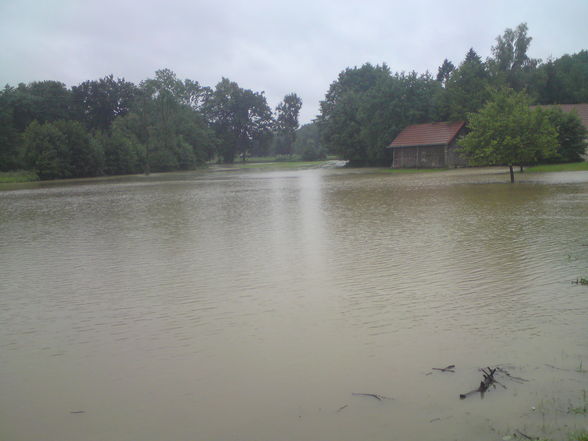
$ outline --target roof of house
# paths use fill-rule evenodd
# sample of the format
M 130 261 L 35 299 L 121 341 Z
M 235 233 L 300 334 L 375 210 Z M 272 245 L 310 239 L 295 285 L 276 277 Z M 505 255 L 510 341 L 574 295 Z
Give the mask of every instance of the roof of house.
M 456 138 L 460 131 L 465 125 L 464 121 L 456 122 L 440 122 L 412 125 L 408 126 L 403 130 L 399 134 L 390 145 L 391 148 L 398 147 L 430 146 L 435 145 L 448 145 Z
M 545 108 L 558 107 L 565 112 L 570 112 L 575 111 L 585 127 L 588 129 L 588 103 L 582 103 L 580 104 L 562 104 L 548 105 L 544 105 L 530 106 L 533 108 L 538 108 L 536 107 L 547 109 Z

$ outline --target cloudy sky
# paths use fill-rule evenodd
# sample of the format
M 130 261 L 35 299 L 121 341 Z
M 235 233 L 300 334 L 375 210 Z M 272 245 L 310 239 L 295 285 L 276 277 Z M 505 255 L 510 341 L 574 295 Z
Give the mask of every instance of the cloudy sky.
M 295 92 L 303 98 L 302 121 L 307 123 L 317 114 L 319 102 L 341 70 L 368 62 L 375 64 L 387 63 L 393 71 L 435 72 L 446 57 L 457 65 L 471 46 L 486 59 L 497 36 L 523 22 L 527 23 L 532 41 L 529 53 L 534 58 L 558 57 L 588 48 L 588 0 L 497 0 L 493 1 L 461 0 L 365 0 L 361 1 L 339 0 L 213 0 L 0 0 L 0 85 L 41 80 L 59 80 L 70 86 L 111 74 L 136 83 L 152 76 L 157 69 L 171 68 L 180 79 L 188 78 L 213 87 L 223 76 L 235 81 L 242 87 L 265 93 L 271 106 L 275 107 L 285 94 Z

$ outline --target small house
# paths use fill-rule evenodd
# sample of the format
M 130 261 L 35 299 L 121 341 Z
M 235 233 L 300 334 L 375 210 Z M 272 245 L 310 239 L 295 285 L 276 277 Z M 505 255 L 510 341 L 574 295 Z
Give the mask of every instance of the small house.
M 440 122 L 411 125 L 401 131 L 388 148 L 392 150 L 392 168 L 438 168 L 462 166 L 466 165 L 465 161 L 458 156 L 456 140 L 463 131 L 466 123 L 462 121 L 457 122 Z

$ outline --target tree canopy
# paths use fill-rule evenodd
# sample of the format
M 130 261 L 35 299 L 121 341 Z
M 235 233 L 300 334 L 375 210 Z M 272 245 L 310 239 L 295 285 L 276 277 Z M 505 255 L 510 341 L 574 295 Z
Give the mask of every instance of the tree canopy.
M 293 151 L 293 147 L 296 137 L 296 131 L 299 126 L 298 117 L 302 104 L 302 100 L 294 92 L 285 96 L 282 102 L 276 107 L 276 116 L 277 152 L 281 154 L 292 155 Z
M 418 75 L 415 71 L 408 74 L 392 74 L 387 65 L 375 66 L 368 63 L 359 68 L 347 69 L 339 74 L 338 80 L 332 83 L 324 100 L 320 102 L 321 110 L 318 121 L 323 143 L 328 150 L 338 154 L 356 164 L 368 164 L 373 165 L 386 164 L 386 152 L 384 147 L 408 124 L 430 121 L 434 116 L 434 106 L 435 98 L 442 86 L 428 74 Z
M 509 166 L 511 177 L 511 182 L 514 182 L 513 166 L 533 163 L 545 158 L 549 158 L 555 155 L 558 143 L 557 132 L 544 112 L 540 109 L 531 109 L 528 98 L 524 92 L 515 92 L 511 89 L 503 89 L 493 94 L 491 100 L 477 113 L 470 115 L 470 131 L 460 142 L 462 155 L 468 158 L 469 163 L 473 165 L 505 165 Z

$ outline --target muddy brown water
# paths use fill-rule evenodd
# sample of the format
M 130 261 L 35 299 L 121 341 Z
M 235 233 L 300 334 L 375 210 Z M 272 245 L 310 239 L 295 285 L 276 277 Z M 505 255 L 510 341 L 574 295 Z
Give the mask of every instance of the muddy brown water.
M 0 439 L 14 441 L 143 440 L 279 441 L 284 440 L 498 440 L 519 430 L 531 436 L 565 437 L 566 432 L 588 428 L 588 417 L 582 412 L 588 381 L 588 289 L 571 281 L 588 276 L 588 172 L 521 174 L 512 186 L 504 170 L 465 170 L 397 176 L 379 171 L 313 169 L 285 171 L 214 171 L 14 186 L 0 193 Z M 498 377 L 505 386 L 490 390 L 482 401 L 478 396 L 458 399 L 481 381 L 480 367 L 499 365 L 527 382 Z M 454 374 L 431 370 L 452 364 L 456 365 Z M 372 393 L 391 398 L 382 401 L 356 393 Z

